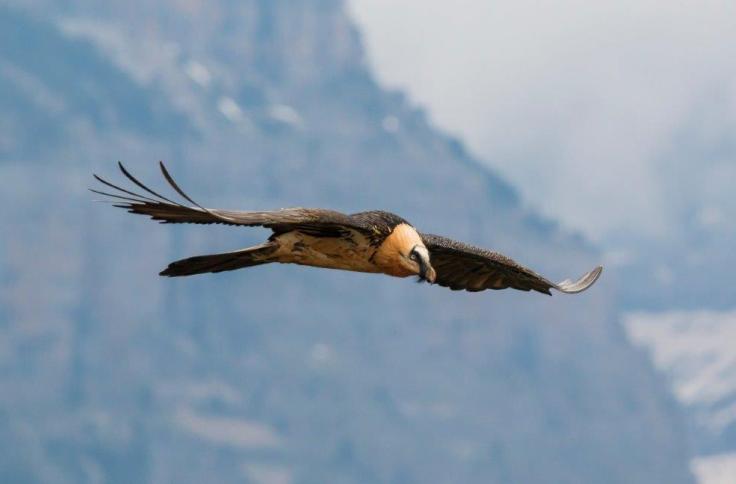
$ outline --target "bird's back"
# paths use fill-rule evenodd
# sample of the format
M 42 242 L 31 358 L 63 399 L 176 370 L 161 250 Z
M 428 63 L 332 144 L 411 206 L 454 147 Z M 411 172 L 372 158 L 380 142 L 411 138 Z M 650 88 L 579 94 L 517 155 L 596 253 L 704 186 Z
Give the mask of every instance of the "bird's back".
M 412 225 L 410 223 L 401 217 L 393 213 L 380 210 L 373 210 L 350 214 L 349 217 L 361 225 L 371 229 L 371 230 L 378 231 L 386 235 L 390 234 L 395 227 L 400 224 Z

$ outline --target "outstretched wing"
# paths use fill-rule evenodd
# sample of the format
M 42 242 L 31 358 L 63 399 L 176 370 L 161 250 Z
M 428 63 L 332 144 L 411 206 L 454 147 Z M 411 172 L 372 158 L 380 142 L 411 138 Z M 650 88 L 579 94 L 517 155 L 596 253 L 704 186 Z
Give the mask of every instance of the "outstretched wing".
M 146 186 L 127 171 L 120 161 L 119 167 L 124 176 L 146 193 L 141 194 L 116 185 L 94 174 L 94 178 L 111 189 L 112 193 L 94 189 L 89 189 L 93 192 L 114 199 L 114 206 L 126 209 L 131 213 L 146 215 L 163 223 L 220 224 L 246 226 L 263 226 L 278 232 L 297 229 L 323 236 L 338 236 L 351 229 L 365 231 L 367 229 L 347 215 L 331 210 L 307 208 L 289 208 L 272 211 L 237 211 L 205 208 L 193 200 L 180 189 L 161 161 L 160 170 L 168 183 L 191 206 L 185 205 L 162 195 Z
M 533 290 L 550 295 L 550 288 L 565 293 L 576 293 L 584 291 L 596 281 L 602 272 L 602 267 L 597 267 L 576 281 L 566 280 L 556 284 L 529 269 L 498 253 L 458 242 L 447 238 L 430 234 L 420 234 L 424 243 L 430 252 L 430 261 L 437 274 L 435 283 L 453 290 L 482 291 L 488 289 L 499 289 L 512 288 L 524 291 Z

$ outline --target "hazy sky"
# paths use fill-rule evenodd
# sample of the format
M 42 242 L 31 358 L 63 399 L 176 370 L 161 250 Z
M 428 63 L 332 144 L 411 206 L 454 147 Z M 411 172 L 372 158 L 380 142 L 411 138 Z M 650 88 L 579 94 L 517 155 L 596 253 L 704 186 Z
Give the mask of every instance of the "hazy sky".
M 351 8 L 365 35 L 370 60 L 385 86 L 405 88 L 413 101 L 428 108 L 434 123 L 463 138 L 477 156 L 499 168 L 517 185 L 531 205 L 600 241 L 624 232 L 664 237 L 677 224 L 673 206 L 681 205 L 679 198 L 710 190 L 704 184 L 693 188 L 693 193 L 676 193 L 699 160 L 678 160 L 678 144 L 688 142 L 690 129 L 701 144 L 724 137 L 723 130 L 736 127 L 736 3 L 732 0 L 651 1 L 515 0 L 486 1 L 478 0 L 350 0 Z M 736 160 L 720 153 L 702 161 L 713 169 L 717 180 L 736 175 Z M 727 193 L 708 205 L 696 206 L 706 223 L 723 216 L 719 205 Z

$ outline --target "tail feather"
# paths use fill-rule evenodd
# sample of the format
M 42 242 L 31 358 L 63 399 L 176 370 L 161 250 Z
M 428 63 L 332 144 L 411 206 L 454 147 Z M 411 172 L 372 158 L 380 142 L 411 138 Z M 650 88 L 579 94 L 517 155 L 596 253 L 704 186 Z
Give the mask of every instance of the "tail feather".
M 167 268 L 160 273 L 161 276 L 175 277 L 192 275 L 204 273 L 215 273 L 259 265 L 274 262 L 268 258 L 276 249 L 277 244 L 268 243 L 232 252 L 191 257 L 170 263 Z

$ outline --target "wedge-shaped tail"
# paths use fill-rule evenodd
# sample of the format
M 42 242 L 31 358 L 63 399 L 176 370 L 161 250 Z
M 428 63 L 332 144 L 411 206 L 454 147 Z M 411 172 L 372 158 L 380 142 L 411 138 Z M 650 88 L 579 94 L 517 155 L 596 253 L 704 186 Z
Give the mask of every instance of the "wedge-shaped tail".
M 159 274 L 162 276 L 177 277 L 206 273 L 217 273 L 274 262 L 268 258 L 276 249 L 277 244 L 268 243 L 232 252 L 191 257 L 173 262 L 164 270 Z

